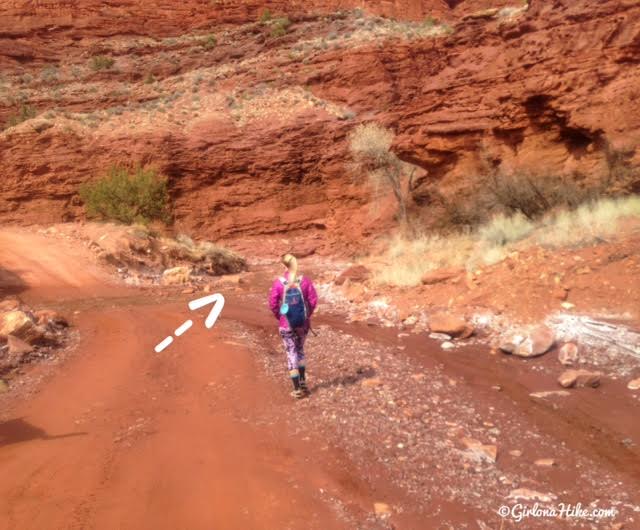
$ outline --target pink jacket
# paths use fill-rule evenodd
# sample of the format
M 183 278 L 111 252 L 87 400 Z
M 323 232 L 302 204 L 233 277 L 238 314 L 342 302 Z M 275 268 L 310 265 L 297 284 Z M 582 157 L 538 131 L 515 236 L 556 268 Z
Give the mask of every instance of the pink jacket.
M 279 320 L 279 328 L 288 329 L 289 325 L 286 317 L 280 314 L 280 308 L 282 303 L 284 292 L 284 286 L 278 277 L 274 282 L 270 291 L 269 298 L 269 307 L 274 316 Z M 306 276 L 302 275 L 302 279 L 300 286 L 307 308 L 307 320 L 305 324 L 305 329 L 309 329 L 310 325 L 310 318 L 316 307 L 318 299 L 317 294 L 312 282 Z M 283 277 L 288 278 L 289 274 L 286 270 Z

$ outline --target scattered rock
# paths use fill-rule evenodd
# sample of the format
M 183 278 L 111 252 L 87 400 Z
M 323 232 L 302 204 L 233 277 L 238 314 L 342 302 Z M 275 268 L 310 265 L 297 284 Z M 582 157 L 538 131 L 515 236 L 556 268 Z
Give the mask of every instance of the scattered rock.
M 535 465 L 541 467 L 551 467 L 556 465 L 556 463 L 554 459 L 546 458 L 542 459 L 539 459 L 535 461 Z
M 0 313 L 9 312 L 20 308 L 20 301 L 16 299 L 6 299 L 1 302 L 0 303 Z
M 640 388 L 640 378 L 639 378 L 632 380 L 627 384 L 627 388 L 631 390 L 639 390 Z
M 446 341 L 441 344 L 441 348 L 445 350 L 447 350 L 454 349 L 456 345 L 449 341 Z
M 191 294 L 195 292 L 195 288 L 191 287 L 190 287 L 181 291 L 181 294 Z
M 518 457 L 522 456 L 522 452 L 523 451 L 515 449 L 517 450 L 511 450 L 510 449 L 509 454 L 514 457 Z
M 578 361 L 578 346 L 574 343 L 570 342 L 564 344 L 560 350 L 558 356 L 559 361 L 566 366 L 571 366 Z
M 599 386 L 602 373 L 598 372 L 593 372 L 581 369 L 577 370 L 571 369 L 562 373 L 558 379 L 558 383 L 564 388 L 579 387 L 590 387 L 594 388 Z
M 355 302 L 356 301 L 361 300 L 366 291 L 366 289 L 364 285 L 360 283 L 354 283 L 348 282 L 344 284 L 346 285 L 346 290 L 345 295 L 347 299 L 351 302 Z
M 522 357 L 534 357 L 542 355 L 551 349 L 555 341 L 555 337 L 554 332 L 548 327 L 543 325 L 535 328 L 530 334 L 513 352 L 514 355 Z
M 372 388 L 384 385 L 380 378 L 375 377 L 373 378 L 367 378 L 362 380 L 361 385 L 362 386 L 368 388 Z
M 361 283 L 365 281 L 369 278 L 371 274 L 370 270 L 366 267 L 362 265 L 356 265 L 348 268 L 339 275 L 334 282 L 336 285 L 340 285 L 344 284 L 347 279 L 351 282 Z
M 575 304 L 568 302 L 563 302 L 562 304 L 561 302 L 561 307 L 567 310 L 571 310 L 571 309 L 575 308 Z
M 565 287 L 559 287 L 554 290 L 553 294 L 554 298 L 555 298 L 562 301 L 566 301 L 567 297 L 568 297 L 569 289 Z
M 0 315 L 0 336 L 5 337 L 12 335 L 29 343 L 33 343 L 41 339 L 44 334 L 44 330 L 35 323 L 25 312 L 18 310 L 14 310 Z
M 8 344 L 9 354 L 14 355 L 19 355 L 26 354 L 30 353 L 34 351 L 34 347 L 30 344 L 15 336 L 11 335 L 7 336 Z
M 413 315 L 411 315 L 403 320 L 402 322 L 404 326 L 410 327 L 415 325 L 416 324 L 418 320 L 417 316 Z
M 451 336 L 444 333 L 429 333 L 429 338 L 436 340 L 447 341 L 451 340 Z
M 530 397 L 543 399 L 548 397 L 559 396 L 569 396 L 570 392 L 562 390 L 557 390 L 553 391 L 549 391 L 535 392 L 530 394 L 529 393 Z
M 383 516 L 390 515 L 391 513 L 391 509 L 389 505 L 385 503 L 377 502 L 375 503 L 374 504 L 374 511 L 377 516 Z
M 40 310 L 33 313 L 39 325 L 47 326 L 62 327 L 69 327 L 69 323 L 66 318 L 55 311 L 51 310 Z
M 461 317 L 445 313 L 436 313 L 430 317 L 429 322 L 430 331 L 436 333 L 443 333 L 455 338 L 468 338 L 474 333 L 474 327 L 467 323 L 465 319 Z
M 547 503 L 551 502 L 558 498 L 552 494 L 546 494 L 525 488 L 519 488 L 511 491 L 508 498 L 518 500 L 533 501 L 537 501 Z
M 491 463 L 495 463 L 497 458 L 497 446 L 493 445 L 486 445 L 474 439 L 464 437 L 462 441 L 468 452 L 467 454 L 477 461 L 486 461 Z
M 190 267 L 184 266 L 180 266 L 165 270 L 162 275 L 162 283 L 165 285 L 176 285 L 185 284 L 189 282 L 191 277 L 192 272 Z
M 431 285 L 447 281 L 453 278 L 460 276 L 463 272 L 459 269 L 448 268 L 444 269 L 439 269 L 434 271 L 430 271 L 424 274 L 420 282 L 424 285 Z

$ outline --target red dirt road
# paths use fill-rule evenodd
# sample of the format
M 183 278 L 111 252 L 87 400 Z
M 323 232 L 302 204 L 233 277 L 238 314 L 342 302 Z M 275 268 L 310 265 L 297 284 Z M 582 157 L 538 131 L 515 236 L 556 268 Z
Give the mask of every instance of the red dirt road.
M 77 353 L 52 375 L 33 397 L 2 413 L 0 440 L 0 529 L 109 529 L 346 528 L 350 526 L 317 494 L 323 486 L 345 491 L 343 500 L 356 513 L 373 506 L 366 491 L 357 491 L 357 478 L 348 489 L 339 484 L 339 477 L 349 472 L 349 464 L 339 455 L 318 451 L 318 440 L 292 438 L 283 424 L 271 419 L 273 407 L 294 406 L 272 380 L 262 374 L 248 350 L 229 339 L 228 325 L 222 320 L 209 332 L 197 318 L 193 328 L 160 355 L 153 352 L 154 345 L 187 317 L 183 304 L 145 304 L 136 291 L 109 286 L 83 256 L 35 234 L 6 230 L 0 235 L 1 267 L 14 271 L 26 284 L 20 296 L 32 304 L 56 298 L 68 308 L 92 306 L 75 314 L 73 324 L 82 333 Z M 95 299 L 108 293 L 118 300 L 117 306 L 107 298 Z
M 75 241 L 41 235 L 28 230 L 3 228 L 0 232 L 0 295 L 15 294 L 33 308 L 51 307 L 69 316 L 80 337 L 72 355 L 60 365 L 37 364 L 11 383 L 18 390 L 0 397 L 0 529 L 308 529 L 573 528 L 610 528 L 609 523 L 625 521 L 625 528 L 635 528 L 639 511 L 638 398 L 626 388 L 626 378 L 613 379 L 608 373 L 600 389 L 576 389 L 563 399 L 532 400 L 530 392 L 557 389 L 558 359 L 552 354 L 530 362 L 492 354 L 482 345 L 467 345 L 451 354 L 419 334 L 401 337 L 396 330 L 348 323 L 341 317 L 322 312 L 316 320 L 320 335 L 311 339 L 311 399 L 296 403 L 290 399 L 279 352 L 274 354 L 273 321 L 262 305 L 269 274 L 253 270 L 243 288 L 224 288 L 228 303 L 213 331 L 203 327 L 206 308 L 194 318 L 183 299 L 167 298 L 165 291 L 119 286 L 95 264 L 92 254 Z M 496 509 L 522 488 L 556 495 L 559 501 L 617 508 L 616 519 L 529 519 L 523 523 L 497 517 Z M 470 459 L 462 444 L 465 435 L 497 445 L 498 457 L 494 464 Z M 196 324 L 159 355 L 152 348 L 188 317 Z M 390 504 L 391 518 L 376 518 L 372 512 L 375 501 Z M 534 461 L 553 457 L 555 465 L 540 468 Z

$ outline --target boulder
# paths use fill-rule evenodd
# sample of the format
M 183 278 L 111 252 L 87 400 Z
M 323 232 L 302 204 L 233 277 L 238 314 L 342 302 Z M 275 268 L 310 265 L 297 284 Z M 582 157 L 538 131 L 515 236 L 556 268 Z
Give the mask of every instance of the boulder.
M 461 317 L 445 313 L 438 313 L 431 316 L 429 320 L 429 327 L 431 332 L 436 333 L 442 333 L 455 338 L 468 338 L 474 333 L 474 327 L 467 323 L 465 319 Z
M 179 266 L 169 269 L 165 270 L 162 275 L 162 281 L 163 285 L 179 285 L 188 283 L 190 280 L 192 271 L 190 267 L 183 266 Z
M 435 270 L 433 271 L 429 271 L 422 276 L 421 281 L 422 285 L 431 285 L 444 282 L 457 277 L 461 275 L 463 271 L 459 269 L 447 268 Z
M 337 285 L 343 285 L 347 279 L 351 282 L 361 283 L 365 281 L 369 278 L 371 274 L 370 270 L 366 267 L 362 265 L 356 265 L 348 268 L 341 273 L 336 279 L 334 283 Z
M 509 354 L 514 354 L 518 348 L 525 340 L 525 336 L 521 334 L 514 333 L 509 335 L 502 341 L 498 347 L 502 351 Z
M 542 355 L 551 349 L 555 341 L 555 336 L 553 331 L 545 325 L 536 327 L 523 342 L 517 346 L 512 353 L 517 356 L 524 357 L 534 357 Z
M 29 343 L 33 343 L 41 339 L 44 334 L 44 329 L 37 325 L 25 312 L 18 310 L 14 310 L 5 313 L 0 316 L 0 336 L 5 338 L 11 335 Z
M 594 372 L 582 369 L 574 370 L 576 369 L 570 369 L 562 373 L 558 379 L 558 383 L 564 388 L 579 387 L 590 387 L 594 388 L 599 386 L 602 373 L 598 372 Z
M 574 343 L 570 342 L 564 344 L 561 348 L 558 354 L 558 358 L 561 364 L 567 366 L 571 366 L 575 364 L 578 360 L 578 346 Z

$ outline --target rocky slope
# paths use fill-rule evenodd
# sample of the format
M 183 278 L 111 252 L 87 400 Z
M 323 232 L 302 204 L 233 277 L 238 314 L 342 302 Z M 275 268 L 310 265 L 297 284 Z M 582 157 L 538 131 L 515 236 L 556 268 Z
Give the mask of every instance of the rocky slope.
M 169 177 L 177 226 L 206 238 L 225 238 L 303 230 L 345 240 L 355 248 L 359 237 L 377 233 L 392 222 L 390 207 L 372 212 L 369 189 L 348 172 L 346 135 L 358 123 L 376 120 L 397 131 L 396 151 L 421 168 L 413 192 L 417 210 L 428 221 L 433 183 L 452 196 L 471 196 L 486 177 L 487 165 L 542 174 L 561 174 L 586 182 L 640 164 L 640 117 L 637 113 L 640 48 L 640 6 L 637 1 L 534 1 L 502 9 L 504 2 L 434 2 L 378 2 L 370 12 L 337 10 L 355 7 L 350 2 L 248 2 L 192 2 L 155 4 L 153 11 L 140 2 L 113 2 L 101 10 L 92 2 L 68 2 L 54 10 L 44 3 L 16 2 L 0 17 L 0 53 L 0 122 L 27 120 L 0 132 L 0 164 L 3 169 L 0 214 L 1 222 L 51 222 L 81 218 L 84 212 L 77 194 L 79 184 L 101 174 L 113 163 L 152 164 Z M 283 37 L 272 37 L 272 25 L 257 21 L 267 5 L 275 15 L 288 14 L 293 22 Z M 390 20 L 375 13 L 421 20 L 428 12 L 440 17 L 446 24 Z M 95 62 L 102 55 L 115 59 L 110 68 Z

